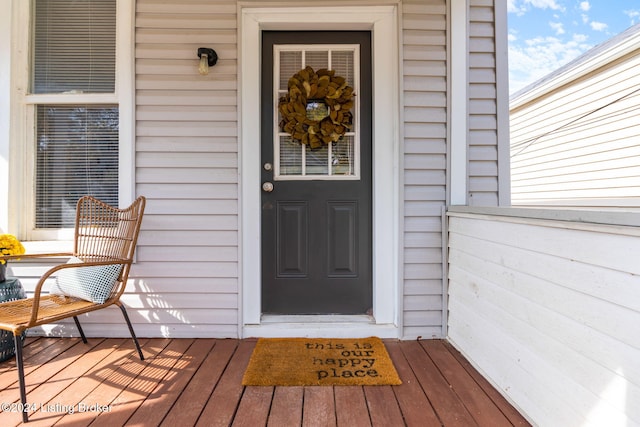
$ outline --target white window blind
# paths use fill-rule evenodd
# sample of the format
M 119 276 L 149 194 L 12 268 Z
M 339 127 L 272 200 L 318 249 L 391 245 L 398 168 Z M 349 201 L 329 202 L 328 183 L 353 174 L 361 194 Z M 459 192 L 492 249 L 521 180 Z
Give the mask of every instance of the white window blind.
M 112 205 L 118 206 L 118 106 L 60 105 L 38 105 L 36 112 L 37 116 L 36 203 L 36 227 L 45 229 L 50 228 L 68 228 L 74 226 L 76 202 L 83 195 L 90 194 Z
M 116 43 L 116 0 L 36 0 L 34 12 L 34 29 L 32 73 L 31 93 L 113 93 L 115 89 Z
M 357 130 L 358 108 L 352 108 L 354 131 L 349 131 L 337 141 L 321 148 L 313 149 L 291 138 L 289 134 L 274 127 L 275 180 L 321 179 L 332 180 L 359 179 L 359 138 Z M 306 46 L 302 45 L 290 46 L 276 46 L 276 58 L 279 74 L 276 78 L 274 98 L 279 99 L 286 94 L 290 77 L 306 66 L 310 66 L 316 71 L 323 68 L 335 70 L 335 74 L 345 78 L 348 84 L 355 88 L 357 93 L 358 86 L 356 60 L 358 54 L 356 46 L 347 49 L 343 46 L 319 45 Z M 323 100 L 307 100 L 307 117 L 309 117 L 309 109 L 318 107 L 316 103 Z M 278 124 L 282 118 L 280 112 L 275 108 Z
M 116 77 L 116 23 L 117 19 L 116 0 L 35 0 L 33 4 L 32 74 L 31 92 L 35 94 L 51 94 L 48 104 L 35 104 L 35 228 L 39 230 L 53 230 L 74 227 L 76 201 L 83 195 L 92 195 L 110 204 L 118 205 L 119 117 L 119 106 L 115 104 L 92 104 L 91 97 L 93 93 L 115 93 Z M 74 96 L 73 104 L 68 101 L 68 96 Z M 86 96 L 88 103 L 82 102 Z

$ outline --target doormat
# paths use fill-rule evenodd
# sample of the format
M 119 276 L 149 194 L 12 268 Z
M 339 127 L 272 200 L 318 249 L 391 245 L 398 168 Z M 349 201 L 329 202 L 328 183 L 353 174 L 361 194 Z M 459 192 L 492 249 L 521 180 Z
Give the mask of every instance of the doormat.
M 361 339 L 321 339 L 291 338 L 259 339 L 256 345 L 243 378 L 242 385 L 261 386 L 347 385 L 400 385 L 401 381 L 384 345 L 380 338 L 372 337 Z

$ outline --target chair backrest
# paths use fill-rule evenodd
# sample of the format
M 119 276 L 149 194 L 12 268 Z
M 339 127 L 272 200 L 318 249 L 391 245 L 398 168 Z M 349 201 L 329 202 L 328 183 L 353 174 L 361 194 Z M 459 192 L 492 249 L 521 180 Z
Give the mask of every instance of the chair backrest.
M 91 196 L 83 196 L 78 200 L 76 214 L 74 252 L 75 256 L 86 261 L 119 261 L 123 266 L 119 279 L 122 285 L 126 283 L 135 251 L 145 206 L 147 200 L 142 196 L 138 197 L 128 208 L 120 209 L 109 205 Z M 115 293 L 120 294 L 124 287 L 118 286 Z

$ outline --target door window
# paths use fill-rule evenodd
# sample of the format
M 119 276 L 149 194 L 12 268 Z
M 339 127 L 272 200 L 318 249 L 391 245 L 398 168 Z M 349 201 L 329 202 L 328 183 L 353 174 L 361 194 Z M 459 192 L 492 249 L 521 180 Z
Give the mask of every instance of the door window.
M 274 180 L 349 180 L 360 179 L 359 148 L 360 141 L 358 127 L 358 104 L 359 72 L 358 67 L 359 45 L 314 45 L 284 45 L 274 46 L 274 63 L 275 67 L 274 80 L 274 120 Z M 301 70 L 309 66 L 316 70 L 333 70 L 336 76 L 344 78 L 347 85 L 354 89 L 354 104 L 351 110 L 352 118 L 352 126 L 338 139 L 313 149 L 294 138 L 280 127 L 282 117 L 278 108 L 278 100 L 287 94 L 289 79 Z M 306 111 L 306 118 L 318 121 L 330 114 L 330 109 L 321 98 L 307 100 Z

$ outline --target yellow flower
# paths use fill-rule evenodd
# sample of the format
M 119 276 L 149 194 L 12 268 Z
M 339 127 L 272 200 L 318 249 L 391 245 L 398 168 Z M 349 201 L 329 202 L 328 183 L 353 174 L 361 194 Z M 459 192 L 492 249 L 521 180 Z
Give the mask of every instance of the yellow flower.
M 0 255 L 21 255 L 25 253 L 25 248 L 21 243 L 15 236 L 8 234 L 0 234 Z M 5 264 L 7 260 L 0 260 L 0 264 Z

